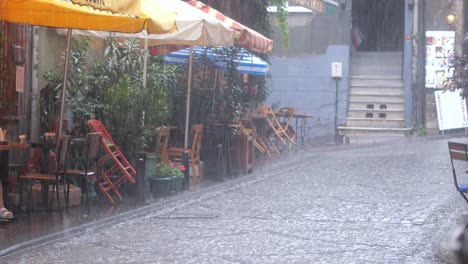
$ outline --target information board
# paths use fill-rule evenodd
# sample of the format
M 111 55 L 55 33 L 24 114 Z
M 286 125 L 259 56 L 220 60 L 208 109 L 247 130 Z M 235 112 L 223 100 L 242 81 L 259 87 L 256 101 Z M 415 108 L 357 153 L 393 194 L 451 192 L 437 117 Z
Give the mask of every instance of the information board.
M 468 127 L 468 118 L 465 99 L 460 96 L 460 91 L 441 91 L 435 91 L 435 96 L 437 111 L 439 130 L 445 130 Z
M 449 68 L 449 58 L 454 55 L 455 33 L 454 31 L 427 31 L 426 34 L 426 88 L 443 88 L 444 83 L 449 79 L 453 77 L 453 68 Z

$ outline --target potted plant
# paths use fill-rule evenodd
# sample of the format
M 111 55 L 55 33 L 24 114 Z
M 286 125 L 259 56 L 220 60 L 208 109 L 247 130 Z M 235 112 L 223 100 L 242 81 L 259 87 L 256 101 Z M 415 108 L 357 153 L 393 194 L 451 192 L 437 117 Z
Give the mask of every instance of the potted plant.
M 170 160 L 167 164 L 161 161 L 158 165 L 157 169 L 159 173 L 158 175 L 161 175 L 161 177 L 171 178 L 172 179 L 172 183 L 170 189 L 170 191 L 177 192 L 181 191 L 183 183 L 185 167 L 183 165 L 177 166 L 172 162 Z

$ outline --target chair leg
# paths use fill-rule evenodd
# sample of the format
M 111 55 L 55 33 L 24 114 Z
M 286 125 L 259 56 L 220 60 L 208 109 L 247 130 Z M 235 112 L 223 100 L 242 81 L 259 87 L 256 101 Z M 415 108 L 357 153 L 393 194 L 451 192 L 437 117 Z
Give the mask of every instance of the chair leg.
M 197 178 L 197 175 L 195 165 L 194 159 L 192 158 L 191 157 L 190 164 L 191 169 L 192 167 L 192 171 L 194 182 L 195 185 L 197 181 L 196 176 Z
M 468 204 L 468 199 L 465 195 L 465 193 L 461 192 L 459 192 L 465 200 Z
M 69 181 L 67 176 L 64 176 L 64 179 L 68 179 L 66 181 L 66 186 L 67 184 L 66 192 L 65 189 L 65 181 L 64 184 L 64 191 L 65 203 L 65 207 L 68 208 L 69 206 L 69 201 L 70 185 L 70 181 Z
M 59 211 L 61 219 L 62 217 L 62 211 L 60 201 L 60 196 L 59 192 L 58 181 L 56 181 L 53 186 L 53 192 L 55 192 L 55 194 L 57 201 L 57 210 Z M 53 206 L 53 203 L 54 202 L 52 202 L 50 210 L 52 210 Z M 54 193 L 51 194 L 54 196 Z M 53 201 L 53 199 L 51 200 Z M 64 187 L 65 189 L 65 186 Z
M 54 204 L 55 196 L 56 184 L 54 183 L 52 187 L 52 196 L 50 200 L 51 200 L 49 204 L 49 207 L 48 208 L 50 212 L 52 212 L 53 204 Z M 46 191 L 48 197 L 49 188 L 49 186 L 47 183 L 40 188 L 45 187 L 47 190 Z M 46 200 L 45 202 L 47 202 Z
M 28 196 L 26 208 L 28 215 L 29 217 L 30 215 L 32 204 L 32 180 L 28 180 L 28 184 L 27 184 L 29 188 L 28 192 Z
M 24 180 L 20 178 L 19 180 L 20 188 L 20 194 L 18 206 L 19 212 L 21 209 L 23 198 L 23 184 L 24 186 L 23 182 Z
M 197 162 L 198 166 L 198 169 L 200 181 L 201 183 L 203 179 L 203 168 L 201 167 L 201 163 L 199 159 Z

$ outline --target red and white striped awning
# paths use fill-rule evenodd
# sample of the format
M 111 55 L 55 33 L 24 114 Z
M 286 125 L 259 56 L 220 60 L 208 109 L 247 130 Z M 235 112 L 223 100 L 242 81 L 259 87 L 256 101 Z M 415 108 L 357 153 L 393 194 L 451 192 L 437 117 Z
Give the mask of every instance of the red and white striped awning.
M 186 2 L 225 23 L 235 30 L 237 31 L 236 38 L 236 44 L 247 49 L 257 52 L 262 53 L 268 53 L 272 51 L 273 45 L 273 41 L 267 38 L 261 34 L 252 29 L 247 27 L 228 17 L 223 14 L 217 10 L 205 4 L 198 1 L 191 0 Z

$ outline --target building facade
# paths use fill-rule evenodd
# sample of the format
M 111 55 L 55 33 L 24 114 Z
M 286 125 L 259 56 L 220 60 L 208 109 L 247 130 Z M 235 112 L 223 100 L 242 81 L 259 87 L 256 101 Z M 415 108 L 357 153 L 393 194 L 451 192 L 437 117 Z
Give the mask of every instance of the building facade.
M 271 82 L 272 92 L 268 102 L 284 106 L 289 105 L 297 107 L 301 111 L 308 112 L 314 115 L 307 128 L 309 139 L 313 141 L 332 141 L 336 132 L 335 122 L 341 139 L 347 142 L 371 142 L 399 138 L 420 132 L 439 133 L 434 92 L 439 89 L 426 88 L 426 40 L 425 33 L 429 31 L 455 31 L 455 52 L 461 53 L 464 31 L 464 3 L 460 0 L 439 1 L 433 0 L 345 0 L 338 1 L 320 0 L 291 0 L 288 20 L 290 49 L 285 52 L 280 42 L 280 31 L 276 30 L 275 49 L 272 55 L 272 75 Z M 334 61 L 342 64 L 343 74 L 337 85 L 335 80 L 331 77 L 331 65 Z M 452 25 L 448 24 L 446 18 L 448 14 L 454 14 L 456 18 Z M 308 10 L 291 6 L 300 5 Z

